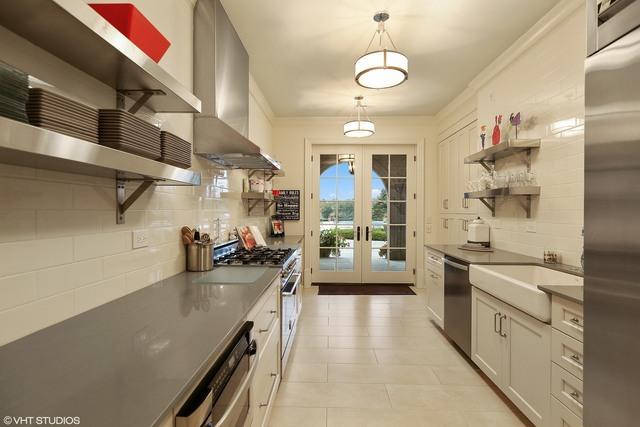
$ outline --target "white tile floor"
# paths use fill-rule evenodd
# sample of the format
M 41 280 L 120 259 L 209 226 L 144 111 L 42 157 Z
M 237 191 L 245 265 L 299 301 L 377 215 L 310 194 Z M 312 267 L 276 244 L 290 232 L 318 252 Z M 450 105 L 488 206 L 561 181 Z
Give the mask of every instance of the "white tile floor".
M 434 427 L 516 427 L 531 426 L 495 392 L 475 369 L 458 353 L 429 320 L 423 290 L 416 289 L 417 296 L 317 296 L 317 287 L 304 290 L 303 309 L 295 344 L 277 398 L 270 422 L 270 427 L 398 427 L 411 426 Z

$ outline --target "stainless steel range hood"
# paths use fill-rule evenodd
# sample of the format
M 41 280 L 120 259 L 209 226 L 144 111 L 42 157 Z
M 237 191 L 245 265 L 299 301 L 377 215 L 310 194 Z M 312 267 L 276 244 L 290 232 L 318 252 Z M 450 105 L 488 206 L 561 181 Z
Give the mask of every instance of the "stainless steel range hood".
M 248 139 L 249 89 L 249 56 L 219 0 L 198 0 L 194 10 L 194 92 L 202 101 L 202 112 L 194 116 L 194 147 L 195 153 L 223 166 L 232 168 L 280 170 L 280 164 Z

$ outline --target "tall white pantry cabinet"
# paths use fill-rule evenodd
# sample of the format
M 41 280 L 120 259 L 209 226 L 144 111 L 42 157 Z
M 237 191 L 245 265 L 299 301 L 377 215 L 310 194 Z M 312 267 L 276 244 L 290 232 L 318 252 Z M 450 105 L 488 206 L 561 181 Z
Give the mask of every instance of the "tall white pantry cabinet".
M 438 200 L 440 217 L 436 226 L 438 243 L 447 244 L 457 244 L 466 242 L 468 224 L 476 217 L 478 210 L 477 200 L 464 199 L 464 193 L 468 191 L 467 186 L 468 182 L 477 180 L 480 175 L 481 166 L 474 164 L 470 165 L 464 163 L 464 158 L 480 150 L 479 133 L 476 120 L 465 126 L 440 142 L 438 157 Z

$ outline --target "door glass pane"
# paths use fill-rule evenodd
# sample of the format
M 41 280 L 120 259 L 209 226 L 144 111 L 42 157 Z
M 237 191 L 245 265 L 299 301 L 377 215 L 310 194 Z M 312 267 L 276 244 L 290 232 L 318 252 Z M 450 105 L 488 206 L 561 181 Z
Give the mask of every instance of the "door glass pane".
M 406 202 L 391 202 L 389 210 L 390 210 L 389 223 L 392 224 L 406 224 Z
M 319 264 L 321 271 L 336 271 L 336 260 L 334 250 L 333 248 L 319 248 L 320 263 Z
M 354 218 L 354 202 L 344 202 L 342 201 L 338 203 L 338 223 L 341 225 L 352 225 Z
M 377 178 L 373 178 L 371 184 L 371 201 L 385 201 L 386 203 L 388 192 L 387 188 L 388 186 L 388 179 L 384 178 L 385 179 Z
M 406 249 L 389 249 L 389 270 L 394 271 L 406 271 Z
M 354 176 L 355 172 L 354 166 L 355 158 L 355 154 L 338 154 L 338 162 L 337 175 L 341 177 L 345 177 Z
M 353 271 L 354 265 L 354 249 L 346 249 L 342 248 L 339 250 L 339 254 L 337 258 L 337 271 Z
M 353 201 L 355 198 L 355 180 L 352 178 L 341 178 L 337 180 L 337 199 L 343 201 Z
M 320 177 L 335 177 L 337 173 L 337 156 L 334 154 L 320 154 Z
M 373 271 L 387 271 L 387 254 L 388 250 L 387 239 L 387 229 L 386 225 L 374 225 L 371 231 L 370 237 L 372 250 L 371 257 L 371 263 Z
M 376 154 L 372 156 L 372 176 L 374 177 L 378 176 L 379 177 L 389 177 L 389 169 L 388 165 L 389 161 L 389 155 L 384 155 Z
M 406 179 L 392 178 L 390 181 L 390 200 L 406 200 Z
M 385 202 L 377 201 L 372 204 L 372 221 L 374 225 L 381 223 L 385 223 L 387 220 L 387 203 Z
M 322 201 L 337 200 L 336 183 L 336 178 L 320 178 L 320 200 Z
M 390 155 L 390 177 L 406 177 L 406 165 L 407 155 Z
M 371 258 L 371 267 L 372 271 L 388 271 L 388 266 L 387 257 L 388 251 L 385 247 L 377 249 L 372 249 Z
M 353 175 L 353 163 L 356 155 L 350 154 L 322 154 L 320 158 L 320 196 L 319 201 L 320 233 L 319 237 L 320 271 L 354 271 L 354 237 L 355 179 Z
M 390 247 L 395 248 L 402 248 L 406 247 L 406 226 L 389 226 L 389 243 Z
M 337 204 L 334 202 L 320 202 L 320 222 L 321 222 L 320 226 L 321 230 L 325 229 L 327 225 L 331 225 L 332 229 L 337 220 Z

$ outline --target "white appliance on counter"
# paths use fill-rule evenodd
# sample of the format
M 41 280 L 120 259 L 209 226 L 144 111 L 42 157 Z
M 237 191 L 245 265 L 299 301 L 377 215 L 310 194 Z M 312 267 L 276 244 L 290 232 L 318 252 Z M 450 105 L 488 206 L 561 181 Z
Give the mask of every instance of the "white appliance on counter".
M 486 247 L 490 247 L 490 226 L 483 220 L 479 216 L 468 225 L 467 244 L 481 245 Z

